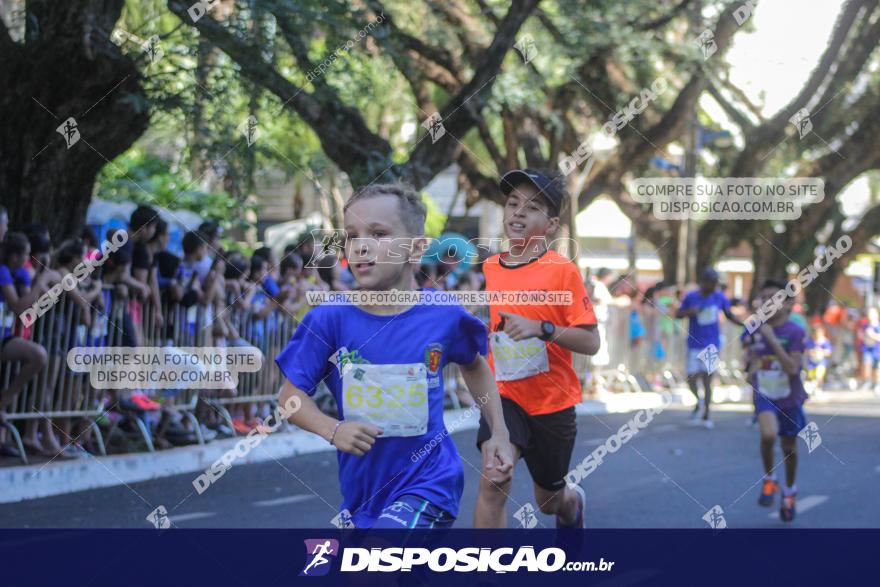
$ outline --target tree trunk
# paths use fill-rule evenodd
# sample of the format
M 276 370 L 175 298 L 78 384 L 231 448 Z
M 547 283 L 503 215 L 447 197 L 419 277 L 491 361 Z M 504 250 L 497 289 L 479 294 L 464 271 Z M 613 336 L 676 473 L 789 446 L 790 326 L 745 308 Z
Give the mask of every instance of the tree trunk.
M 805 300 L 811 316 L 824 311 L 832 297 L 832 289 L 844 266 L 842 263 L 834 263 L 825 271 L 819 274 L 816 280 L 808 287 L 804 289 Z
M 132 59 L 126 56 L 109 39 L 124 4 L 124 0 L 109 0 L 99 3 L 83 0 L 57 2 L 31 0 L 28 4 L 28 30 L 23 44 L 11 42 L 4 26 L 0 25 L 0 86 L 7 89 L 0 96 L 0 202 L 8 209 L 11 230 L 33 221 L 46 223 L 55 242 L 79 233 L 84 221 L 96 177 L 101 168 L 129 147 L 148 128 L 147 102 L 141 86 L 141 76 Z M 69 123 L 69 141 L 55 129 Z
M 656 250 L 661 262 L 663 274 L 663 281 L 667 284 L 671 285 L 676 283 L 677 266 L 678 230 L 673 230 L 668 242 Z

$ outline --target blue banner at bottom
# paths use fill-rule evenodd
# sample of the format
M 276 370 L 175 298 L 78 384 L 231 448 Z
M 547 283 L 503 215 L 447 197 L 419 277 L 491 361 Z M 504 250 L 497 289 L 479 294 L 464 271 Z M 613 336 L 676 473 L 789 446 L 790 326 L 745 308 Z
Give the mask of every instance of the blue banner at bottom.
M 259 585 L 263 587 L 307 584 L 496 585 L 532 584 L 545 578 L 556 587 L 563 585 L 734 585 L 783 583 L 800 587 L 811 585 L 838 585 L 848 581 L 873 584 L 880 530 L 589 530 L 585 531 L 521 530 L 369 531 L 347 530 L 107 530 L 0 530 L 0 578 L 3 585 L 114 585 L 162 587 L 169 585 Z

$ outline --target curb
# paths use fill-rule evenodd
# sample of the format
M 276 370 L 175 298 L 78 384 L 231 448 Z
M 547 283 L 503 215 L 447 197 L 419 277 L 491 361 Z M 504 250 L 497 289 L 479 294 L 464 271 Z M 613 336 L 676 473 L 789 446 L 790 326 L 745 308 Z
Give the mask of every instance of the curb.
M 244 438 L 237 437 L 215 441 L 210 444 L 180 447 L 153 453 L 138 453 L 88 458 L 77 460 L 0 468 L 0 503 L 12 503 L 94 489 L 123 485 L 188 473 L 201 473 Z M 336 451 L 321 438 L 300 429 L 266 436 L 259 445 L 261 450 L 253 450 L 245 457 L 235 461 L 235 466 L 281 459 L 298 455 Z M 599 400 L 588 400 L 576 406 L 577 416 L 624 412 L 658 406 L 662 403 L 661 394 L 650 393 L 610 395 Z M 472 408 L 444 412 L 444 422 L 450 434 L 477 429 L 479 424 L 479 411 Z

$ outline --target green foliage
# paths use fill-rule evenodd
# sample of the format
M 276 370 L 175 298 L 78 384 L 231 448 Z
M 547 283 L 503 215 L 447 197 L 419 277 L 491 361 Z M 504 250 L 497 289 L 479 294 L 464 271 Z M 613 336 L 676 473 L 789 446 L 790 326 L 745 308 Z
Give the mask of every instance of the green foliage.
M 95 192 L 96 197 L 115 202 L 130 202 L 160 206 L 173 210 L 187 210 L 197 213 L 205 219 L 217 219 L 227 228 L 245 228 L 249 226 L 244 217 L 247 209 L 227 192 L 208 192 L 200 190 L 187 174 L 179 169 L 173 169 L 166 161 L 139 148 L 133 148 L 102 169 L 98 177 Z

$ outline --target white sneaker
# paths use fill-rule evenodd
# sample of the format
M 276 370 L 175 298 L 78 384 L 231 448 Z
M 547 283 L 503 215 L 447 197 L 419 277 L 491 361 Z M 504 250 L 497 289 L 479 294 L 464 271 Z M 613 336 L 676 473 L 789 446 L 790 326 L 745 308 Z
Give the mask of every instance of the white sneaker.
M 709 419 L 705 419 L 707 420 L 703 420 L 703 426 L 707 429 L 713 429 L 714 427 L 714 422 Z

